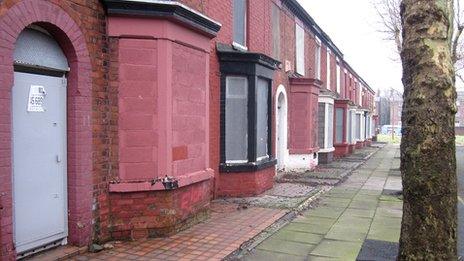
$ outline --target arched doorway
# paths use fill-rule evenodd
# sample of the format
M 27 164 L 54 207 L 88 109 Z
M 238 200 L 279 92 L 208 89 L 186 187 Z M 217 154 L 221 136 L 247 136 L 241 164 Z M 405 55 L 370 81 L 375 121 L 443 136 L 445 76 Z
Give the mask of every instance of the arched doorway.
M 276 138 L 276 148 L 277 166 L 277 170 L 284 170 L 287 156 L 288 152 L 287 143 L 288 143 L 287 138 L 288 123 L 287 116 L 288 110 L 287 97 L 286 92 L 284 86 L 280 85 L 277 91 L 276 112 L 276 131 L 277 129 Z
M 12 128 L 13 196 L 14 239 L 16 250 L 19 255 L 61 244 L 65 244 L 68 236 L 67 153 L 67 86 L 66 75 L 69 70 L 67 58 L 55 39 L 45 30 L 37 26 L 30 26 L 21 32 L 16 42 L 14 52 L 14 84 L 12 90 L 12 101 L 11 106 Z

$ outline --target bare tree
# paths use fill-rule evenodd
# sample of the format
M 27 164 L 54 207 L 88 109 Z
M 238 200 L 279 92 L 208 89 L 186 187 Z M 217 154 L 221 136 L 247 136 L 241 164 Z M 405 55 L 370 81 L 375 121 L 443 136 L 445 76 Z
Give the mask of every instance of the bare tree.
M 374 6 L 381 20 L 382 25 L 383 28 L 378 31 L 382 32 L 385 36 L 386 40 L 394 41 L 398 55 L 401 53 L 403 40 L 402 35 L 402 28 L 400 10 L 400 6 L 401 0 L 374 0 Z M 453 0 L 454 4 L 454 31 L 451 42 L 452 58 L 453 63 L 455 66 L 456 75 L 464 82 L 464 77 L 460 73 L 464 68 L 464 48 L 461 36 L 464 29 L 464 21 L 463 19 L 464 11 L 461 7 L 461 0 Z
M 455 142 L 455 133 L 454 129 L 456 108 L 455 72 L 453 65 L 455 61 L 453 45 L 461 32 L 453 32 L 453 0 L 403 0 L 401 4 L 402 37 L 401 56 L 403 71 L 404 98 L 402 118 L 403 126 L 401 148 L 401 167 L 404 201 L 399 253 L 398 260 L 457 260 L 457 192 Z

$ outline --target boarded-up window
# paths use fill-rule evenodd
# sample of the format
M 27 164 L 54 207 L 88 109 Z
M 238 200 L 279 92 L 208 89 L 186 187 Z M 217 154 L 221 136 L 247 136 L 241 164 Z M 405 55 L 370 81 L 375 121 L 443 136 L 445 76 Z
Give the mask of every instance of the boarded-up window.
M 326 112 L 325 107 L 326 109 L 326 103 L 319 103 L 318 116 L 318 140 L 319 138 L 318 144 L 320 148 L 327 148 L 325 147 L 326 135 L 326 127 L 327 129 L 326 122 Z
M 268 132 L 269 134 L 268 127 L 268 114 L 269 92 L 269 81 L 262 79 L 258 79 L 257 92 L 257 135 L 256 133 L 257 141 L 257 154 L 258 160 L 263 158 L 268 157 Z
M 233 0 L 233 41 L 238 44 L 244 47 L 246 46 L 246 0 Z
M 248 114 L 248 82 L 246 77 L 226 77 L 226 101 L 225 116 L 226 120 L 225 127 L 226 162 L 247 162 L 248 160 Z
M 333 146 L 333 128 L 334 114 L 333 116 L 334 110 L 334 105 L 332 104 L 328 104 L 328 123 L 327 121 L 328 134 L 327 136 L 328 144 L 327 148 L 332 148 Z
M 335 142 L 338 143 L 342 143 L 343 141 L 343 119 L 344 109 L 342 108 L 336 108 L 336 123 L 335 121 L 336 127 L 336 138 Z
M 304 37 L 304 30 L 300 25 L 296 24 L 295 28 L 296 42 L 296 72 L 304 77 L 305 73 L 305 64 Z
M 356 114 L 356 139 L 359 140 L 361 139 L 361 114 Z
M 352 135 L 354 134 L 352 133 L 353 127 L 353 115 L 352 111 L 348 111 L 347 124 L 348 125 L 347 132 L 347 142 L 351 144 L 353 139 Z
M 274 4 L 272 4 L 272 18 L 271 16 L 272 24 L 272 34 L 273 40 L 272 38 L 273 48 L 273 57 L 278 60 L 280 59 L 280 10 L 278 6 Z

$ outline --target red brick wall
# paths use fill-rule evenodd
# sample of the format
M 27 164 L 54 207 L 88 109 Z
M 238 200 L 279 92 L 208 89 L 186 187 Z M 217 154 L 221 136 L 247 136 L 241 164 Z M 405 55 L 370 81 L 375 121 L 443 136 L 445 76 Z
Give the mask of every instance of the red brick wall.
M 274 182 L 274 178 L 275 171 L 273 167 L 258 171 L 254 172 L 232 173 L 222 173 L 220 177 L 220 182 L 216 196 L 219 197 L 243 197 L 254 196 L 262 193 L 271 188 L 272 188 Z
M 138 192 L 128 193 L 110 193 L 111 213 L 111 222 L 110 231 L 112 239 L 134 239 L 145 238 L 149 236 L 156 237 L 169 235 L 181 229 L 189 224 L 180 222 L 185 220 L 190 221 L 194 218 L 200 219 L 200 216 L 207 214 L 210 200 L 210 191 L 211 185 L 209 181 L 205 181 L 171 191 Z

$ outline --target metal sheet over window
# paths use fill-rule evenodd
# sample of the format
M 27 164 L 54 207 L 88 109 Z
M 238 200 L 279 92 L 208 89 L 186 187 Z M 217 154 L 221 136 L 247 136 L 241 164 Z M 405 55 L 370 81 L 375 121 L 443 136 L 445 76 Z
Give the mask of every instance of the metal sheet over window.
M 342 143 L 343 141 L 343 119 L 344 109 L 342 108 L 336 108 L 336 143 Z
M 333 124 L 334 114 L 333 116 L 334 110 L 334 105 L 332 104 L 328 104 L 328 124 L 327 126 L 328 130 L 328 134 L 327 138 L 328 142 L 327 148 L 332 148 L 333 146 Z
M 269 90 L 269 81 L 262 79 L 258 79 L 257 90 L 257 136 L 256 134 L 257 140 L 257 157 L 259 158 L 268 157 L 268 125 L 268 118 Z
M 280 30 L 280 10 L 279 8 L 276 4 L 272 4 L 272 15 L 271 19 L 272 23 L 272 27 L 273 47 L 273 57 L 277 59 L 281 58 L 280 57 L 280 35 L 281 37 Z
M 233 41 L 243 46 L 246 46 L 246 0 L 233 0 Z
M 226 77 L 226 106 L 225 110 L 226 126 L 225 135 L 226 161 L 231 163 L 236 162 L 248 162 L 248 131 L 247 133 L 248 127 L 248 81 L 246 77 Z
M 356 139 L 359 140 L 361 139 L 361 116 L 360 114 L 356 114 Z
M 301 75 L 305 76 L 305 60 L 304 41 L 304 30 L 300 25 L 296 24 L 296 72 Z
M 48 68 L 63 71 L 69 71 L 69 66 L 66 57 L 57 42 L 49 35 L 43 32 L 37 30 L 26 28 L 20 34 L 15 44 L 14 56 L 14 60 L 16 64 L 27 66 Z

